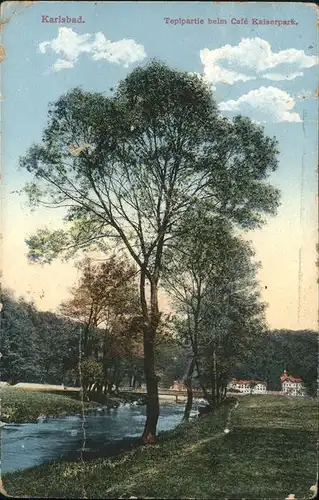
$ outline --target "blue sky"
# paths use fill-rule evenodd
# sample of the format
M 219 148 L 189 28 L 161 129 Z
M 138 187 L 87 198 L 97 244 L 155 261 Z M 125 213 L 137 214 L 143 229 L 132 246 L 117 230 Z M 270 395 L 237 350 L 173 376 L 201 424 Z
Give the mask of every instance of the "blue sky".
M 151 3 L 40 2 L 25 8 L 22 2 L 12 2 L 3 9 L 2 18 L 11 17 L 3 32 L 2 42 L 8 55 L 2 66 L 2 125 L 3 214 L 4 242 L 3 249 L 4 283 L 24 295 L 27 288 L 40 307 L 53 309 L 76 277 L 75 271 L 56 267 L 35 269 L 27 264 L 24 254 L 26 250 L 23 241 L 26 235 L 45 223 L 60 224 L 57 215 L 42 211 L 31 215 L 13 190 L 21 188 L 28 179 L 26 173 L 18 170 L 18 159 L 33 142 L 39 141 L 46 122 L 48 104 L 73 87 L 78 86 L 90 91 L 107 91 L 135 67 L 157 57 L 178 69 L 199 73 L 214 88 L 214 95 L 222 113 L 229 117 L 241 113 L 263 123 L 267 134 L 276 136 L 280 145 L 280 167 L 270 181 L 282 190 L 282 205 L 277 216 L 261 231 L 249 234 L 263 265 L 260 277 L 263 286 L 268 286 L 264 298 L 269 302 L 268 319 L 272 327 L 316 327 L 317 297 L 314 245 L 316 241 L 317 215 L 317 170 L 317 105 L 315 95 L 318 75 L 316 17 L 315 7 L 302 4 L 281 4 L 259 3 L 230 4 L 201 2 Z M 75 24 L 41 23 L 42 16 L 81 16 L 85 22 Z M 298 301 L 298 254 L 301 246 L 303 259 L 299 322 L 296 312 Z M 252 25 L 252 18 L 283 21 L 293 19 L 297 25 Z M 186 25 L 166 23 L 165 18 L 176 19 L 201 18 L 205 24 Z M 301 174 L 302 157 L 304 166 L 302 216 L 300 222 Z M 226 19 L 227 24 L 208 24 L 207 19 Z M 231 24 L 232 18 L 249 20 L 247 25 Z M 43 289 L 45 300 L 39 300 Z

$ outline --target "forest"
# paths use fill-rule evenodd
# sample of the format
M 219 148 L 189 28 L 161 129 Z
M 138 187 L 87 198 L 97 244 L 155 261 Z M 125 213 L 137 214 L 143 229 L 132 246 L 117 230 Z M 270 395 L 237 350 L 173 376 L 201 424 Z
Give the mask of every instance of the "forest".
M 73 385 L 79 384 L 78 371 L 80 336 L 87 326 L 84 321 L 80 322 L 60 314 L 39 311 L 32 302 L 28 302 L 22 298 L 15 298 L 12 292 L 4 291 L 2 295 L 3 311 L 1 321 L 1 380 L 13 384 L 20 382 Z M 303 378 L 308 394 L 315 396 L 317 381 L 317 332 L 309 330 L 295 331 L 282 329 L 263 332 L 251 345 L 244 358 L 230 369 L 228 376 L 243 379 L 263 380 L 267 381 L 268 390 L 281 390 L 280 377 L 285 367 L 292 376 Z M 84 359 L 83 366 L 88 386 L 93 384 L 99 375 L 107 392 L 117 391 L 122 387 L 137 387 L 144 383 L 142 339 L 141 334 L 131 329 L 131 324 L 127 330 L 113 332 L 100 328 L 96 328 L 95 335 L 90 341 L 92 346 Z M 191 351 L 171 334 L 171 328 L 167 328 L 159 338 L 156 350 L 156 370 L 160 387 L 169 388 L 175 380 L 184 380 L 187 373 Z M 94 340 L 100 339 L 105 352 L 93 349 Z M 193 384 L 198 385 L 195 372 Z M 61 309 L 66 308 L 66 304 L 62 304 Z

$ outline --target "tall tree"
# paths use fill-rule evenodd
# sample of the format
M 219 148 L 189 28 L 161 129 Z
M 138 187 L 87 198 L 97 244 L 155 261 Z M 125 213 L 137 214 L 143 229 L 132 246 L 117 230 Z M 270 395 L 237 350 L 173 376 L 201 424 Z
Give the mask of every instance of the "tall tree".
M 144 442 L 152 441 L 155 437 L 159 411 L 158 391 L 154 354 L 156 334 L 161 318 L 158 299 L 164 247 L 174 239 L 176 224 L 196 204 L 201 203 L 201 209 L 211 213 L 219 213 L 233 222 L 245 227 L 254 227 L 263 222 L 262 213 L 274 213 L 279 197 L 278 192 L 265 181 L 277 167 L 277 141 L 264 135 L 263 129 L 246 118 L 238 117 L 231 121 L 220 116 L 209 86 L 195 75 L 175 70 L 157 61 L 136 69 L 120 82 L 113 97 L 75 89 L 60 97 L 49 109 L 49 123 L 44 132 L 42 144 L 32 146 L 20 164 L 34 174 L 35 182 L 26 187 L 33 204 L 67 208 L 66 221 L 72 224 L 69 232 L 43 230 L 29 238 L 30 258 L 49 262 L 58 255 L 95 244 L 104 249 L 111 240 L 125 248 L 138 267 L 140 275 L 139 290 L 144 332 L 144 366 L 147 389 L 147 414 L 143 437 Z
M 251 282 L 247 284 L 248 278 L 240 268 L 241 275 L 237 272 L 235 283 L 230 290 L 219 285 L 211 288 L 205 298 L 210 307 L 206 308 L 206 315 L 200 337 L 200 345 L 199 349 L 204 381 L 211 388 L 211 401 L 213 405 L 220 402 L 226 395 L 226 387 L 232 372 L 246 357 L 256 339 L 262 335 L 266 328 L 264 313 L 265 306 L 260 300 L 259 292 L 256 288 L 257 283 L 252 275 Z M 238 270 L 236 261 L 234 269 Z
M 195 368 L 203 392 L 207 400 L 213 404 L 218 403 L 224 394 L 231 368 L 242 355 L 253 335 L 262 331 L 262 315 L 264 307 L 259 301 L 256 279 L 257 264 L 252 260 L 253 253 L 248 244 L 232 234 L 231 227 L 225 220 L 218 218 L 209 218 L 197 211 L 188 221 L 190 229 L 173 250 L 166 253 L 164 280 L 167 289 L 173 298 L 178 312 L 185 317 L 180 333 L 190 345 L 192 353 L 185 380 L 188 396 L 183 419 L 188 420 L 192 405 L 192 378 Z M 208 386 L 212 390 L 208 394 Z

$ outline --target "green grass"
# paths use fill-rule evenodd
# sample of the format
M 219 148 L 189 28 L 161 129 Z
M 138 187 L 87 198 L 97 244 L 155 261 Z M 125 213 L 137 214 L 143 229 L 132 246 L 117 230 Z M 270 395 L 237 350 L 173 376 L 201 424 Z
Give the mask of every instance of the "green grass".
M 38 391 L 15 388 L 6 387 L 0 389 L 0 407 L 1 419 L 6 422 L 13 422 L 17 423 L 34 422 L 41 415 L 51 416 L 51 417 L 82 412 L 82 405 L 80 400 L 76 400 L 64 394 L 55 394 L 48 391 Z M 96 403 L 85 404 L 86 408 L 96 405 Z
M 316 481 L 316 447 L 318 416 L 317 401 L 274 396 L 244 396 L 239 399 L 239 406 L 234 409 L 233 401 L 229 401 L 212 415 L 208 415 L 193 423 L 185 424 L 163 435 L 155 445 L 140 447 L 113 459 L 101 458 L 86 462 L 61 462 L 3 476 L 4 487 L 8 494 L 18 496 L 72 498 L 125 498 L 134 497 L 213 499 L 284 499 L 291 493 L 295 494 L 296 499 L 309 498 L 309 489 Z M 229 435 L 223 432 L 231 406 L 232 410 Z

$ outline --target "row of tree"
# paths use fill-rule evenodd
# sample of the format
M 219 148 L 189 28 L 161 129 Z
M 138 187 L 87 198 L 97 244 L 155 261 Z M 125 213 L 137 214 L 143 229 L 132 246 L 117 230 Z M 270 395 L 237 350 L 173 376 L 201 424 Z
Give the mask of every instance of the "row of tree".
M 113 258 L 97 265 L 86 259 L 79 264 L 81 275 L 79 283 L 70 290 L 70 299 L 62 303 L 59 309 L 59 314 L 38 311 L 33 303 L 21 298 L 15 299 L 13 293 L 5 290 L 2 294 L 1 335 L 0 349 L 1 353 L 1 379 L 12 384 L 19 382 L 33 382 L 82 386 L 85 392 L 92 390 L 105 394 L 118 391 L 120 384 L 134 388 L 144 382 L 143 359 L 143 343 L 139 305 L 136 301 L 136 286 L 135 273 L 129 265 Z M 157 357 L 156 373 L 159 379 L 165 386 L 170 386 L 176 378 L 183 378 L 186 360 L 182 347 L 166 336 L 162 334 L 158 339 L 156 351 Z
M 70 312 L 66 315 L 38 311 L 34 305 L 21 298 L 17 300 L 8 292 L 4 292 L 2 298 L 3 308 L 1 322 L 1 379 L 13 384 L 20 382 L 36 382 L 53 384 L 82 385 L 85 392 L 94 387 L 109 393 L 113 387 L 118 387 L 124 377 L 134 385 L 142 382 L 143 370 L 143 358 L 141 340 L 136 334 L 133 322 L 135 318 L 129 318 L 126 309 L 125 318 L 121 318 L 119 312 L 102 327 L 98 327 L 85 307 L 88 302 L 88 298 L 84 303 L 75 305 L 83 289 L 83 283 L 81 283 L 69 303 L 61 305 L 61 311 Z M 72 320 L 75 306 L 81 314 L 81 319 Z M 86 269 L 81 281 L 87 279 L 87 269 Z M 113 305 L 108 305 L 109 312 Z M 97 305 L 92 299 L 92 305 Z
M 31 204 L 53 208 L 62 207 L 65 211 L 66 230 L 51 231 L 43 229 L 28 238 L 29 256 L 33 261 L 50 262 L 57 257 L 70 257 L 80 250 L 98 249 L 106 254 L 115 249 L 131 260 L 138 272 L 138 293 L 143 341 L 144 371 L 147 388 L 147 408 L 143 440 L 150 443 L 155 437 L 159 413 L 158 382 L 155 361 L 156 339 L 163 323 L 159 302 L 159 290 L 165 283 L 165 270 L 170 259 L 177 262 L 184 257 L 176 256 L 174 250 L 187 247 L 194 229 L 193 219 L 200 222 L 199 234 L 209 221 L 208 231 L 213 253 L 219 250 L 215 243 L 214 229 L 221 226 L 230 239 L 238 229 L 254 229 L 264 223 L 264 215 L 274 214 L 279 203 L 279 192 L 268 183 L 268 177 L 278 166 L 277 139 L 266 136 L 262 127 L 240 116 L 230 120 L 220 115 L 210 87 L 197 75 L 172 69 L 160 62 L 154 61 L 144 67 L 135 68 L 123 81 L 119 82 L 112 96 L 75 89 L 62 96 L 50 106 L 48 120 L 41 143 L 32 146 L 21 160 L 21 166 L 33 175 L 33 180 L 26 188 Z M 191 345 L 194 362 L 204 384 L 205 372 L 215 388 L 211 398 L 219 399 L 225 382 L 216 375 L 217 365 L 222 366 L 222 350 L 220 338 L 230 336 L 229 344 L 234 350 L 235 341 L 231 340 L 233 326 L 243 333 L 247 326 L 250 337 L 255 327 L 255 314 L 250 314 L 248 319 L 238 323 L 239 311 L 248 311 L 250 302 L 257 307 L 253 292 L 248 292 L 248 298 L 240 293 L 239 278 L 230 292 L 231 279 L 222 278 L 219 284 L 216 276 L 213 282 L 206 281 L 205 288 L 213 303 L 215 295 L 219 296 L 211 314 L 214 334 L 207 348 L 212 354 L 213 366 L 199 361 L 199 352 L 204 341 L 204 326 L 199 336 L 197 329 L 209 321 L 201 308 L 200 317 L 188 316 L 193 334 L 184 334 Z M 222 320 L 221 315 L 228 300 L 236 303 Z
M 204 387 L 210 401 L 219 391 L 219 398 L 223 397 L 226 382 L 233 377 L 242 379 L 265 380 L 269 390 L 281 390 L 280 377 L 285 367 L 291 375 L 302 378 L 310 395 L 315 395 L 317 388 L 317 376 L 318 334 L 313 331 L 299 331 L 281 330 L 258 332 L 249 342 L 245 335 L 240 335 L 241 348 L 234 342 L 232 356 L 229 349 L 225 356 L 220 350 L 224 340 L 230 347 L 229 336 L 219 333 L 219 349 L 214 356 L 209 348 L 211 341 L 216 340 L 217 330 L 210 330 L 210 334 L 201 328 L 198 334 L 198 351 L 197 358 L 199 370 L 197 371 L 190 339 L 192 333 L 185 318 L 178 316 L 166 326 L 166 337 L 159 336 L 156 349 L 156 371 L 159 382 L 165 388 L 170 387 L 175 380 L 184 380 L 187 386 Z M 82 311 L 82 323 L 71 320 L 64 316 L 48 312 L 41 312 L 31 303 L 21 298 L 17 300 L 6 290 L 2 295 L 1 340 L 1 379 L 12 384 L 19 382 L 37 382 L 53 384 L 79 385 L 79 350 L 82 334 L 89 325 Z M 82 351 L 82 371 L 88 391 L 98 382 L 98 375 L 102 372 L 110 375 L 101 380 L 104 392 L 114 390 L 114 386 L 130 386 L 134 388 L 144 382 L 142 339 L 131 338 L 131 331 L 121 331 L 117 342 L 113 331 L 108 339 L 106 328 L 89 329 L 88 342 L 92 347 Z M 113 349 L 105 349 L 104 359 L 93 347 L 94 342 L 99 336 L 101 343 L 113 341 Z M 83 275 L 69 302 L 71 306 L 80 289 L 83 291 Z M 216 377 L 224 382 L 217 382 L 217 392 L 211 377 Z M 190 401 L 186 407 L 186 419 L 190 409 Z M 173 324 L 175 334 L 167 336 L 167 332 L 172 332 Z M 68 307 L 64 302 L 62 309 Z M 87 275 L 87 268 L 83 274 Z M 96 390 L 100 390 L 97 383 Z M 198 380 L 198 372 L 201 376 Z M 233 340 L 236 336 L 234 331 Z

